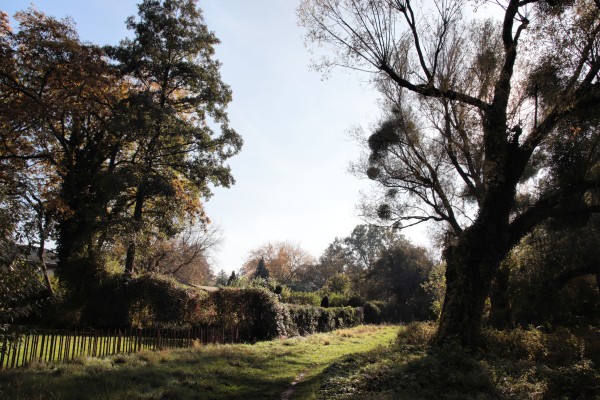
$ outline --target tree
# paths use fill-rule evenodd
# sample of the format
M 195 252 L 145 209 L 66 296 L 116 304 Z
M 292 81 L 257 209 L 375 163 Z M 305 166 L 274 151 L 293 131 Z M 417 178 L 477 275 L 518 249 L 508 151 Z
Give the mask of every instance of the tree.
M 222 242 L 222 233 L 219 227 L 214 225 L 206 226 L 190 226 L 173 238 L 158 237 L 152 238 L 150 243 L 146 243 L 142 248 L 139 257 L 138 270 L 148 272 L 155 272 L 166 275 L 170 275 L 179 281 L 188 284 L 205 285 L 214 280 L 213 272 L 209 261 L 212 253 L 218 249 Z
M 129 232 L 130 237 L 124 269 L 130 274 L 134 272 L 136 245 L 141 236 L 151 234 L 157 230 L 171 236 L 179 231 L 181 222 L 190 219 L 206 220 L 200 199 L 210 197 L 209 184 L 228 187 L 234 182 L 228 166 L 223 163 L 241 149 L 242 139 L 229 125 L 225 108 L 231 100 L 231 89 L 221 81 L 219 70 L 220 64 L 214 58 L 214 46 L 220 42 L 208 29 L 194 0 L 145 0 L 139 5 L 138 20 L 131 16 L 127 21 L 127 27 L 134 32 L 134 37 L 121 42 L 119 46 L 107 48 L 107 52 L 117 63 L 118 68 L 132 86 L 122 106 L 121 131 L 130 137 L 136 149 L 123 162 L 130 166 L 132 174 L 130 197 L 131 209 Z M 218 125 L 218 133 L 213 130 L 213 125 Z
M 369 276 L 377 262 L 383 255 L 400 241 L 405 241 L 397 230 L 382 226 L 361 224 L 356 226 L 348 237 L 342 239 L 336 238 L 328 247 L 320 258 L 318 264 L 306 271 L 314 279 L 320 279 L 324 281 L 317 289 L 323 286 L 327 280 L 341 273 L 346 274 L 353 284 L 353 292 L 371 298 L 378 289 L 371 290 L 373 286 Z
M 218 286 L 224 286 L 228 284 L 228 279 L 226 274 L 224 270 L 222 268 L 221 270 L 217 275 L 215 283 Z
M 433 268 L 433 263 L 429 258 L 425 249 L 413 245 L 405 239 L 396 242 L 395 245 L 383 252 L 371 270 L 366 276 L 365 282 L 368 287 L 367 297 L 393 301 L 402 306 L 403 319 L 412 320 L 416 319 L 423 320 L 431 317 L 430 307 L 433 300 L 425 290 L 424 286 Z
M 350 292 L 351 284 L 350 279 L 347 274 L 342 273 L 338 273 L 329 278 L 325 283 L 323 287 L 324 291 L 328 293 L 338 293 L 344 295 L 348 295 Z
M 256 267 L 263 258 L 270 277 L 285 285 L 293 285 L 298 282 L 300 276 L 307 266 L 314 263 L 314 258 L 297 243 L 287 242 L 266 243 L 250 251 L 241 270 L 247 275 L 253 274 Z
M 341 239 L 336 238 L 325 250 L 319 258 L 317 262 L 308 263 L 302 268 L 298 272 L 294 285 L 296 289 L 307 291 L 315 291 L 320 289 L 325 285 L 326 281 L 336 274 L 343 273 L 346 267 L 349 263 L 349 256 L 345 247 L 344 247 Z
M 261 257 L 254 273 L 254 277 L 257 278 L 261 278 L 266 280 L 268 279 L 270 275 L 265 263 L 264 257 Z
M 374 264 L 381 256 L 384 251 L 392 247 L 397 240 L 402 238 L 395 229 L 390 229 L 384 226 L 362 224 L 356 226 L 348 237 L 343 240 L 345 246 L 348 254 L 351 261 L 347 267 L 348 272 L 368 272 L 372 269 Z
M 299 7 L 300 22 L 307 29 L 307 39 L 318 45 L 329 45 L 334 51 L 333 58 L 323 60 L 322 67 L 340 65 L 373 72 L 374 81 L 385 97 L 388 115 L 368 140 L 369 155 L 363 164 L 365 174 L 380 184 L 385 193 L 369 214 L 401 228 L 426 221 L 442 222 L 448 231 L 444 254 L 446 265 L 446 292 L 437 335 L 437 344 L 456 336 L 464 346 L 474 345 L 479 337 L 485 301 L 500 264 L 514 245 L 537 225 L 554 215 L 574 215 L 600 211 L 588 194 L 599 185 L 593 163 L 567 185 L 545 175 L 554 144 L 574 135 L 597 136 L 596 121 L 600 95 L 598 84 L 600 61 L 597 50 L 600 28 L 599 3 L 588 0 L 565 2 L 508 0 L 497 3 L 503 12 L 502 21 L 465 22 L 461 11 L 466 2 L 437 1 L 434 15 L 417 15 L 414 1 L 406 0 L 304 0 Z
M 234 270 L 232 272 L 226 283 L 227 286 L 231 286 L 232 285 L 236 282 L 237 278 L 237 277 Z
M 95 253 L 100 246 L 97 235 L 105 217 L 115 185 L 107 185 L 115 170 L 114 159 L 110 157 L 120 145 L 122 138 L 108 129 L 122 86 L 105 60 L 102 51 L 95 45 L 81 44 L 71 20 L 57 20 L 30 9 L 15 15 L 20 28 L 15 33 L 6 22 L 0 28 L 0 48 L 2 63 L 0 70 L 0 93 L 4 107 L 0 108 L 0 125 L 3 129 L 0 156 L 4 166 L 12 171 L 13 178 L 22 177 L 13 187 L 15 194 L 28 202 L 35 215 L 41 251 L 46 238 L 48 225 L 57 220 L 57 243 L 61 274 L 81 280 L 81 258 L 96 260 Z M 96 275 L 95 267 L 83 274 Z M 69 265 L 78 272 L 71 275 Z
M 497 326 L 504 327 L 514 325 L 568 324 L 579 323 L 586 320 L 595 324 L 600 318 L 600 268 L 597 261 L 600 253 L 598 245 L 600 238 L 600 222 L 597 215 L 586 220 L 580 221 L 553 219 L 538 227 L 526 236 L 510 253 L 503 263 L 503 268 L 508 272 L 507 291 L 507 310 L 495 310 L 494 305 L 490 311 L 490 317 Z

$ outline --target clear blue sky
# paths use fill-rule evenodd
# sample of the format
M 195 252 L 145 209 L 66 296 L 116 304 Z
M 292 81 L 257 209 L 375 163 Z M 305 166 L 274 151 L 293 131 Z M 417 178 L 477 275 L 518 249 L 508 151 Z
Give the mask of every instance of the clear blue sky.
M 368 86 L 368 75 L 342 70 L 334 71 L 325 81 L 320 73 L 310 70 L 311 56 L 303 44 L 302 29 L 298 27 L 295 10 L 298 0 L 201 0 L 198 4 L 203 11 L 208 26 L 222 42 L 217 49 L 217 57 L 223 64 L 221 72 L 224 81 L 231 86 L 234 100 L 229 107 L 230 124 L 243 136 L 245 144 L 240 154 L 229 161 L 237 184 L 229 189 L 216 188 L 206 207 L 209 217 L 222 228 L 226 242 L 215 258 L 215 269 L 238 269 L 251 249 L 269 241 L 289 240 L 297 242 L 317 258 L 333 238 L 347 236 L 356 224 L 361 223 L 355 210 L 360 190 L 368 189 L 368 183 L 347 174 L 348 163 L 358 158 L 360 150 L 346 132 L 360 125 L 367 130 L 376 121 L 379 114 L 376 93 Z M 100 44 L 116 44 L 128 34 L 123 21 L 137 12 L 136 0 L 37 0 L 34 5 L 40 10 L 55 17 L 71 16 L 75 21 L 82 40 Z M 29 6 L 29 1 L 13 0 L 4 3 L 0 8 L 10 15 Z M 424 235 L 407 231 L 409 238 L 425 244 Z

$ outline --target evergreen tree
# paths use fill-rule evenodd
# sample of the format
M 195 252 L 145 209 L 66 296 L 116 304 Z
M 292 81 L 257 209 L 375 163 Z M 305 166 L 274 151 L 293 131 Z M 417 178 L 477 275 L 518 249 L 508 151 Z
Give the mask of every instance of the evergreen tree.
M 183 221 L 194 219 L 206 220 L 200 199 L 211 196 L 209 184 L 227 187 L 234 183 L 229 167 L 223 163 L 241 149 L 242 139 L 229 125 L 226 108 L 231 99 L 231 89 L 221 81 L 219 62 L 214 59 L 214 46 L 220 42 L 208 29 L 194 0 L 145 0 L 139 5 L 138 18 L 130 17 L 127 21 L 127 27 L 134 32 L 133 38 L 122 41 L 118 47 L 107 48 L 107 52 L 116 62 L 121 73 L 135 84 L 122 106 L 122 131 L 134 141 L 136 149 L 126 162 L 131 166 L 131 210 L 129 231 L 130 235 L 125 266 L 127 272 L 132 273 L 135 265 L 136 246 L 143 235 L 152 235 L 157 231 L 173 237 Z
M 255 278 L 259 278 L 268 279 L 269 277 L 269 272 L 265 264 L 264 257 L 261 257 L 261 258 L 256 269 L 254 276 Z
M 228 280 L 227 281 L 227 286 L 231 286 L 237 279 L 237 275 L 236 277 L 235 271 L 232 271 L 232 272 Z
M 218 286 L 223 286 L 228 284 L 227 276 L 224 270 L 222 269 L 221 269 L 217 276 L 215 284 Z

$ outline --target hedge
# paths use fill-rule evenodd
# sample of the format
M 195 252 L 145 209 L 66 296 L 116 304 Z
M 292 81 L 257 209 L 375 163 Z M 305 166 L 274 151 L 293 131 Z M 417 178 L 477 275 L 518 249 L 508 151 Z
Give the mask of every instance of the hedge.
M 78 325 L 102 328 L 170 326 L 221 326 L 225 328 L 236 327 L 247 340 L 266 340 L 284 336 L 304 335 L 357 325 L 364 321 L 363 308 L 341 307 L 323 308 L 310 305 L 297 305 L 280 303 L 276 294 L 264 288 L 222 288 L 214 293 L 180 284 L 171 279 L 156 275 L 149 274 L 129 279 L 119 276 L 106 281 L 87 296 L 86 304 L 81 311 Z
M 284 303 L 300 305 L 305 305 L 320 306 L 322 298 L 317 293 L 311 292 L 302 292 L 288 291 L 284 291 L 282 294 L 281 301 Z
M 325 332 L 340 328 L 354 326 L 363 323 L 364 319 L 362 308 L 342 307 L 326 308 L 311 306 L 303 306 L 287 304 L 284 311 L 286 314 L 284 318 L 286 336 L 305 335 L 312 334 L 318 332 Z

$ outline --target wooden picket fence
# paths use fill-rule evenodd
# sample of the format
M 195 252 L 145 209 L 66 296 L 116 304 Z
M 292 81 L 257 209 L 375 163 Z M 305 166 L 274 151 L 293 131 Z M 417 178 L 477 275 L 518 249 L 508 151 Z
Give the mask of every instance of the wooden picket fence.
M 146 329 L 119 329 L 76 331 L 52 330 L 18 331 L 0 336 L 0 369 L 17 368 L 35 362 L 60 362 L 69 361 L 79 357 L 102 357 L 122 353 L 131 353 L 143 350 L 158 350 L 190 347 L 195 343 L 203 344 L 216 343 L 238 343 L 246 340 L 238 328 L 226 328 L 215 326 L 204 326 L 184 329 L 162 329 L 158 328 Z

